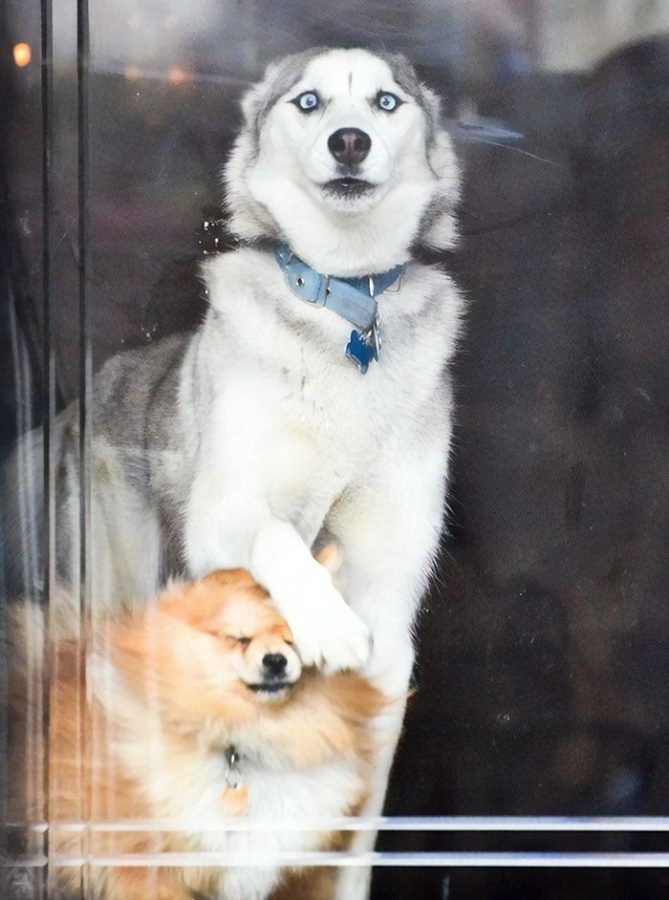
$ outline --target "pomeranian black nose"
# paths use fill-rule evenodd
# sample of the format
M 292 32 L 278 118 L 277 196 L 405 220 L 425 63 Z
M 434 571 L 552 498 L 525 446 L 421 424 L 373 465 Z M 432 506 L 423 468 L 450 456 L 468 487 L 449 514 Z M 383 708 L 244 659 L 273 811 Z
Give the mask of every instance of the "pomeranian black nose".
M 331 134 L 328 140 L 328 148 L 335 159 L 340 163 L 348 167 L 359 165 L 367 156 L 371 147 L 371 138 L 366 132 L 356 128 L 340 128 Z
M 267 676 L 274 678 L 279 678 L 284 675 L 287 665 L 287 659 L 282 653 L 270 653 L 264 655 L 262 659 L 263 667 Z

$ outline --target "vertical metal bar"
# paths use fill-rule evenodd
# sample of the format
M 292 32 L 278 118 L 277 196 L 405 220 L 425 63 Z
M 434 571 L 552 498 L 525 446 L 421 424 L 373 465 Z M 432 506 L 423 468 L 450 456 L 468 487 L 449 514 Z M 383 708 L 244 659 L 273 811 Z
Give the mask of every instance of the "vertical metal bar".
M 52 9 L 51 0 L 40 0 L 42 156 L 42 376 L 43 508 L 44 612 L 44 621 L 48 622 L 53 580 L 53 546 L 55 499 L 52 495 L 52 478 L 53 466 L 51 456 L 51 430 L 55 416 L 55 374 L 52 347 L 52 327 L 50 297 L 51 267 L 52 166 L 53 112 L 53 68 Z M 42 766 L 43 814 L 46 822 L 50 822 L 49 799 L 49 765 L 51 645 L 47 628 L 44 645 L 42 712 L 42 725 L 44 754 Z M 41 883 L 41 895 L 46 899 L 49 894 L 50 870 L 48 865 Z M 47 827 L 43 837 L 43 851 L 48 860 L 50 835 Z
M 88 259 L 89 161 L 88 93 L 89 47 L 89 19 L 88 0 L 77 0 L 77 116 L 78 138 L 78 300 L 79 322 L 79 494 L 80 498 L 79 517 L 79 583 L 80 651 L 79 664 L 87 689 L 80 694 L 80 759 L 82 767 L 83 806 L 82 811 L 85 823 L 89 824 L 91 817 L 91 786 L 87 774 L 89 768 L 87 764 L 92 750 L 88 726 L 88 684 L 86 678 L 86 666 L 91 639 L 91 613 L 89 599 L 89 561 L 90 433 L 91 354 L 87 300 Z M 82 896 L 88 896 L 89 866 L 82 866 Z M 82 848 L 85 859 L 90 854 L 90 831 L 86 829 Z
M 78 131 L 78 241 L 77 245 L 78 269 L 79 350 L 80 354 L 79 395 L 80 504 L 79 587 L 79 601 L 82 618 L 87 612 L 86 594 L 87 576 L 87 557 L 88 491 L 89 487 L 88 468 L 88 418 L 89 414 L 88 401 L 91 380 L 90 375 L 90 343 L 88 331 L 87 291 L 88 185 L 88 111 L 87 107 L 89 38 L 88 29 L 88 0 L 77 0 L 77 109 Z

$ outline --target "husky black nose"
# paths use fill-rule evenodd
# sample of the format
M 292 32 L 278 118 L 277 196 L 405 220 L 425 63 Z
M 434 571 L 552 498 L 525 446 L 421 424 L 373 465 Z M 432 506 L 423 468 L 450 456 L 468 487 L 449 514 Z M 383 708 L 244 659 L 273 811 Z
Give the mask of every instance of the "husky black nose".
M 358 128 L 341 128 L 331 134 L 328 140 L 328 147 L 331 153 L 338 162 L 349 167 L 362 163 L 367 156 L 371 147 L 371 139 L 368 134 Z
M 282 676 L 285 672 L 287 664 L 287 659 L 282 653 L 271 653 L 263 655 L 262 662 L 264 668 L 268 676 L 277 677 Z

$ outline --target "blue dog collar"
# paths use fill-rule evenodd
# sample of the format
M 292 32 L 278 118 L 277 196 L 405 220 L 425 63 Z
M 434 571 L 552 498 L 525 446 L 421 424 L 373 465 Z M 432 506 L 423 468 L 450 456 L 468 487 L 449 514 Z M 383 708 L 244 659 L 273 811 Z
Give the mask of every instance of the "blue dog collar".
M 378 356 L 377 314 L 378 308 L 376 297 L 397 282 L 404 270 L 404 265 L 399 265 L 384 273 L 354 278 L 341 278 L 320 274 L 293 253 L 287 245 L 279 244 L 275 251 L 276 261 L 283 272 L 288 286 L 295 295 L 311 306 L 328 308 L 356 327 L 346 348 L 346 356 L 356 362 L 362 373 L 366 372 L 370 361 Z

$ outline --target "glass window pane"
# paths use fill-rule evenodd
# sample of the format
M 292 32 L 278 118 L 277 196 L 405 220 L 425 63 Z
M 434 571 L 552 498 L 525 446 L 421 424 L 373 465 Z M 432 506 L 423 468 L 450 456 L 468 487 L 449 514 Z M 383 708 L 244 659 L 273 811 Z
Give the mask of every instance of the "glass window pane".
M 375 857 L 345 856 L 318 859 L 325 891 L 329 864 L 375 864 L 373 896 L 464 897 L 577 896 L 661 896 L 666 829 L 668 696 L 663 432 L 666 193 L 666 90 L 668 3 L 637 0 L 380 3 L 231 2 L 8 2 L 4 11 L 2 290 L 0 371 L 2 699 L 1 730 L 4 896 L 58 896 L 59 878 L 87 898 L 102 870 L 113 885 L 147 862 L 145 891 L 158 891 L 161 862 L 182 874 L 197 861 L 216 869 L 223 837 L 202 838 L 206 816 L 196 803 L 187 822 L 179 805 L 135 802 L 130 746 L 120 752 L 120 729 L 150 769 L 155 793 L 167 760 L 165 679 L 181 662 L 161 655 L 168 638 L 133 629 L 171 579 L 198 576 L 183 532 L 196 473 L 189 466 L 215 398 L 194 375 L 192 335 L 213 317 L 201 265 L 238 250 L 222 170 L 242 125 L 241 100 L 271 60 L 312 47 L 360 46 L 382 54 L 402 52 L 442 104 L 430 127 L 449 136 L 461 180 L 457 244 L 437 250 L 416 238 L 411 262 L 448 272 L 465 300 L 462 337 L 448 371 L 454 402 L 446 517 L 433 576 L 417 611 L 412 689 L 382 815 L 349 821 L 365 804 L 335 809 L 336 831 L 380 833 Z M 262 315 L 235 363 L 261 370 L 274 348 Z M 119 682 L 118 657 L 141 632 L 143 653 L 133 691 Z M 396 351 L 383 340 L 383 304 L 392 292 L 378 306 L 379 357 L 353 390 L 360 396 Z M 311 498 L 317 481 L 302 455 L 302 421 L 291 438 L 301 490 Z M 409 536 L 426 526 L 423 505 L 412 499 L 396 522 Z M 415 349 L 397 388 L 429 365 L 431 344 Z M 300 533 L 325 542 L 330 528 L 308 522 L 309 505 L 299 500 Z M 192 416 L 189 444 L 171 426 L 171 414 L 180 401 Z M 389 566 L 406 548 L 381 516 L 374 528 L 389 535 Z M 222 431 L 212 458 L 242 431 L 240 399 L 237 420 Z M 273 267 L 274 243 L 291 238 L 279 225 L 259 247 Z M 359 486 L 344 477 L 326 512 Z M 398 484 L 379 480 L 363 490 L 399 496 Z M 252 503 L 237 477 L 235 517 Z M 265 277 L 259 262 L 229 286 Z M 363 113 L 387 116 L 373 91 Z M 344 460 L 323 437 L 321 460 Z M 283 445 L 271 443 L 264 465 L 275 466 Z M 407 496 L 418 482 L 422 463 L 406 474 Z M 232 770 L 229 739 L 221 747 L 220 765 Z M 389 246 L 393 237 L 386 218 L 378 244 Z M 267 507 L 285 509 L 285 495 L 277 490 Z M 318 402 L 333 404 L 330 375 Z M 415 135 L 404 134 L 403 160 L 411 155 Z M 246 565 L 242 552 L 215 564 Z M 406 322 L 407 340 L 421 325 L 419 316 Z M 274 86 L 280 99 L 299 81 Z M 362 461 L 380 451 L 372 436 Z M 357 422 L 343 443 L 359 440 Z M 250 438 L 244 461 L 259 451 Z

